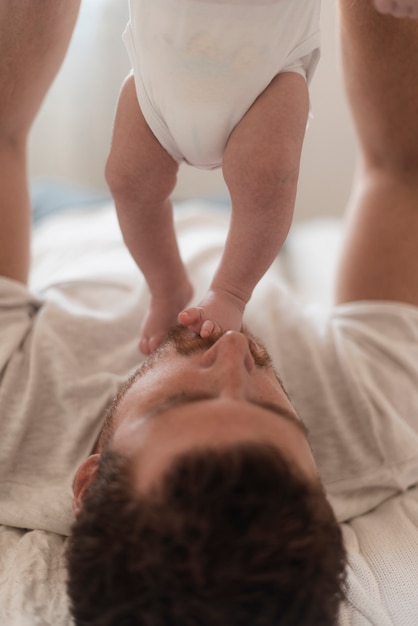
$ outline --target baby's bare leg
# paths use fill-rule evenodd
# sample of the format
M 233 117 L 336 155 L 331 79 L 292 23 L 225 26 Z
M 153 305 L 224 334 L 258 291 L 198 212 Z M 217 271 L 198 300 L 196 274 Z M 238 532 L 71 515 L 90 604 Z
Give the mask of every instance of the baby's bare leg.
M 114 198 L 119 221 L 126 245 L 145 277 L 151 291 L 151 304 L 140 333 L 140 349 L 146 354 L 152 352 L 165 337 L 170 326 L 176 322 L 177 314 L 189 301 L 192 295 L 192 288 L 180 257 L 174 230 L 171 204 L 168 198 L 175 186 L 178 165 L 155 138 L 144 119 L 138 104 L 133 77 L 126 80 L 122 90 L 117 111 L 111 149 L 106 168 L 106 177 Z
M 308 89 L 304 78 L 295 73 L 284 73 L 277 76 L 255 102 L 231 134 L 225 150 L 223 162 L 223 174 L 231 195 L 232 209 L 230 227 L 224 252 L 220 264 L 206 295 L 198 307 L 188 309 L 179 314 L 179 321 L 205 337 L 215 330 L 240 330 L 245 307 L 255 286 L 267 270 L 280 250 L 289 230 L 293 214 L 301 152 L 309 107 Z
M 397 17 L 401 17 L 418 18 L 418 0 L 374 0 L 375 7 L 379 12 Z

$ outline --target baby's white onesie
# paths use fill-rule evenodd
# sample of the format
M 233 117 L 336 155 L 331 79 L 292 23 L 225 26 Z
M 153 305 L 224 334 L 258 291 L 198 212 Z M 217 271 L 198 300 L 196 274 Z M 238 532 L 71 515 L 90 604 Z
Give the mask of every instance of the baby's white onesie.
M 188 162 L 196 167 L 210 169 L 221 165 L 225 145 L 232 130 L 276 75 L 286 71 L 298 72 L 310 81 L 319 58 L 320 35 L 319 30 L 320 0 L 130 0 L 130 19 L 124 34 L 124 40 L 132 63 L 138 100 L 143 114 L 154 135 L 175 160 Z

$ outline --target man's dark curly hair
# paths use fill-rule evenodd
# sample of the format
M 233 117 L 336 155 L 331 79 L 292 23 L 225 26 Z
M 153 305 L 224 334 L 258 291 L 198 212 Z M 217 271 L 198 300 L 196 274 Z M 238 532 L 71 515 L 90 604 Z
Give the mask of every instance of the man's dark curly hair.
M 232 447 L 193 451 L 177 458 L 152 492 L 142 495 L 134 490 L 129 463 L 111 449 L 103 454 L 96 479 L 87 492 L 82 509 L 73 527 L 67 553 L 69 574 L 68 587 L 72 613 L 77 626 L 322 626 L 336 624 L 339 604 L 344 597 L 345 557 L 340 528 L 320 486 L 314 486 L 298 476 L 277 449 L 266 444 L 240 444 Z

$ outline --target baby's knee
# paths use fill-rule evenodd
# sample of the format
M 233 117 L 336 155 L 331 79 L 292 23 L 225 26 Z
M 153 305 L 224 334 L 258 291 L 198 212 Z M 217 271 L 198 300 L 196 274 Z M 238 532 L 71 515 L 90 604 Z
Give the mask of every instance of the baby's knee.
M 177 178 L 177 164 L 170 168 L 151 167 L 147 164 L 144 168 L 143 163 L 130 159 L 123 151 L 111 149 L 105 167 L 105 177 L 109 188 L 115 200 L 128 202 L 132 200 L 136 202 L 142 201 L 145 205 L 163 202 L 169 198 L 175 186 Z
M 118 199 L 123 198 L 132 194 L 136 194 L 138 190 L 138 181 L 132 168 L 129 163 L 125 163 L 116 152 L 111 149 L 106 162 L 105 169 L 105 178 L 109 188 L 114 198 Z
M 254 158 L 236 160 L 232 167 L 229 163 L 224 164 L 223 169 L 223 173 L 225 181 L 230 191 L 231 195 L 235 193 L 243 193 L 247 195 L 260 194 L 268 194 L 273 196 L 285 188 L 292 188 L 296 186 L 299 173 L 299 163 L 283 160 L 280 161 L 267 158 Z

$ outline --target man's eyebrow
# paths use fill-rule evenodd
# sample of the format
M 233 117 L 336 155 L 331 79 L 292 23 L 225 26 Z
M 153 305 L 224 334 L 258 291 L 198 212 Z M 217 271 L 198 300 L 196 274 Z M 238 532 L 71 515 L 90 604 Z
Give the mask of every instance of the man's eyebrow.
M 208 400 L 216 400 L 218 396 L 205 393 L 179 393 L 168 397 L 165 401 L 160 404 L 146 413 L 145 418 L 161 415 L 170 410 L 179 407 Z M 252 399 L 247 399 L 248 403 L 268 411 L 274 413 L 279 417 L 295 425 L 300 432 L 307 438 L 309 434 L 307 426 L 294 413 L 283 407 L 272 402 Z

